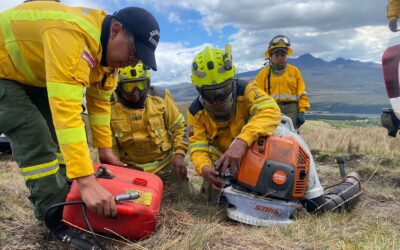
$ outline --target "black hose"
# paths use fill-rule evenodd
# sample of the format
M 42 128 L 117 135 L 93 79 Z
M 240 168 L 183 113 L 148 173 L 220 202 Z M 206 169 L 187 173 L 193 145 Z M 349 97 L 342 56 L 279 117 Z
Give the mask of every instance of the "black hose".
M 313 213 L 321 213 L 329 211 L 339 211 L 343 210 L 346 211 L 350 211 L 355 206 L 359 199 L 359 195 L 362 191 L 360 179 L 358 173 L 350 173 L 337 187 L 334 191 L 316 198 L 308 200 L 303 200 L 302 203 L 308 212 Z
M 98 248 L 102 250 L 105 250 L 105 247 L 100 243 L 95 234 L 88 219 L 88 217 L 86 211 L 86 206 L 84 202 L 82 201 L 70 201 L 68 202 L 63 202 L 55 204 L 54 204 L 48 208 L 45 212 L 44 216 L 44 220 L 46 225 L 53 234 L 57 237 L 58 237 L 57 233 L 55 233 L 55 228 L 54 226 L 50 224 L 50 215 L 49 211 L 61 207 L 80 204 L 82 207 L 82 211 L 86 226 L 87 226 Z M 65 243 L 67 243 L 79 249 L 91 250 L 95 248 L 92 244 L 86 240 L 82 239 L 70 239 Z M 64 240 L 59 238 L 59 240 Z

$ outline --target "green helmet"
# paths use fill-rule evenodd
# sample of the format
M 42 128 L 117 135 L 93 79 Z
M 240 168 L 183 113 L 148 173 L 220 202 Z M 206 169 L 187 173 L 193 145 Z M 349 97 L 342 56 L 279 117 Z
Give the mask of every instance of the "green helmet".
M 215 48 L 206 47 L 204 50 L 197 54 L 193 61 L 192 66 L 192 71 L 191 78 L 192 82 L 196 87 L 200 88 L 206 86 L 217 85 L 223 83 L 227 80 L 232 78 L 233 79 L 235 75 L 235 67 L 232 63 L 231 47 L 228 43 L 225 47 L 225 51 Z
M 142 63 L 140 62 L 134 67 L 130 66 L 120 69 L 119 76 L 119 82 L 128 82 L 142 80 L 150 80 L 150 69 Z

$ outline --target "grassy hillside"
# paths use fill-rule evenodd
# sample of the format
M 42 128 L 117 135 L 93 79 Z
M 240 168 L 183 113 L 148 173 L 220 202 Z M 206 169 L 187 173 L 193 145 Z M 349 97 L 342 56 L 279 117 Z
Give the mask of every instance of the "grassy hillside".
M 327 214 L 319 217 L 307 214 L 303 209 L 296 214 L 295 221 L 290 226 L 266 228 L 245 226 L 232 221 L 226 217 L 224 209 L 203 202 L 198 192 L 201 179 L 195 175 L 192 168 L 189 169 L 190 178 L 196 189 L 196 195 L 187 201 L 172 203 L 166 203 L 162 206 L 157 229 L 154 235 L 148 239 L 139 242 L 121 243 L 105 239 L 103 241 L 109 249 L 398 249 L 400 242 L 400 221 L 398 217 L 400 210 L 400 170 L 398 166 L 400 162 L 400 139 L 388 139 L 384 130 L 377 127 L 356 127 L 349 124 L 330 124 L 325 122 L 307 121 L 301 133 L 314 153 L 318 165 L 317 169 L 323 186 L 329 186 L 339 181 L 339 171 L 333 160 L 336 155 L 344 155 L 347 162 L 347 171 L 355 170 L 361 174 L 364 189 L 359 203 L 351 213 Z M 47 241 L 45 228 L 34 219 L 23 181 L 14 162 L 4 158 L 0 162 L 0 249 L 61 249 L 58 244 Z M 95 151 L 92 156 L 96 157 Z

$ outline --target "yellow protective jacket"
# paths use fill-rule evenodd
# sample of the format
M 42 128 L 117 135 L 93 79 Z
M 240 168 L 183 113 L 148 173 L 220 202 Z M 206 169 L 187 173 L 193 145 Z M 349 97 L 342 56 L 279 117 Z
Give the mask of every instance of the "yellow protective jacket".
M 397 19 L 399 18 L 400 10 L 400 0 L 388 0 L 387 9 L 387 18 L 390 19 Z
M 188 115 L 188 125 L 190 149 L 190 157 L 195 167 L 196 172 L 202 176 L 202 169 L 206 166 L 213 167 L 212 160 L 216 160 L 227 150 L 234 139 L 239 138 L 245 141 L 249 146 L 261 136 L 271 135 L 275 130 L 281 119 L 281 112 L 276 102 L 263 91 L 258 88 L 255 81 L 248 83 L 239 79 L 237 83 L 236 111 L 231 121 L 224 124 L 216 124 L 207 113 L 198 98 L 193 102 L 189 108 Z
M 110 113 L 109 99 L 116 84 L 116 70 L 100 66 L 102 51 L 100 39 L 102 23 L 107 13 L 99 10 L 69 7 L 57 2 L 43 1 L 32 1 L 17 6 L 0 14 L 0 77 L 16 81 L 22 84 L 47 88 L 52 116 L 59 144 L 67 166 L 67 174 L 69 178 L 74 178 L 93 174 L 93 169 L 83 121 L 81 117 L 82 110 L 81 105 L 85 87 L 87 105 L 93 137 L 93 146 L 100 148 L 111 148 Z
M 188 149 L 187 136 L 185 135 L 186 123 L 184 117 L 179 111 L 169 91 L 156 87 L 150 87 L 144 104 L 144 108 L 135 109 L 124 106 L 119 99 L 116 93 L 113 95 L 111 107 L 111 126 L 113 133 L 113 152 L 124 162 L 133 167 L 138 167 L 147 172 L 155 173 L 171 163 L 173 156 L 178 153 L 185 155 Z
M 268 65 L 261 70 L 256 77 L 257 84 L 259 88 L 263 90 L 272 97 L 279 103 L 284 102 L 298 102 L 298 112 L 304 112 L 310 108 L 308 97 L 303 79 L 301 74 L 297 67 L 287 64 L 286 69 L 284 73 L 280 75 L 275 75 L 271 69 L 270 80 L 270 91 L 268 91 L 268 75 L 270 71 L 270 65 Z

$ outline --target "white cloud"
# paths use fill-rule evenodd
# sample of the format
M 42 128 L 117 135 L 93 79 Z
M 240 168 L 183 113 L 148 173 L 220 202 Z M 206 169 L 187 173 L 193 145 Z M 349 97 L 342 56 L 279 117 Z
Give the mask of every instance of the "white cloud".
M 168 16 L 168 21 L 171 23 L 182 24 L 182 22 L 179 15 L 175 12 L 170 12 Z
M 185 20 L 185 24 L 195 27 L 200 27 L 209 32 L 209 44 L 215 43 L 219 40 L 227 39 L 232 45 L 233 53 L 233 60 L 237 67 L 239 72 L 258 69 L 264 62 L 264 52 L 270 39 L 277 34 L 285 34 L 291 39 L 295 57 L 308 53 L 326 60 L 333 60 L 339 57 L 349 58 L 358 60 L 379 62 L 382 53 L 390 39 L 395 36 L 387 27 L 386 14 L 386 1 L 378 0 L 289 0 L 284 1 L 268 0 L 237 0 L 231 3 L 220 0 L 200 0 L 196 1 L 182 0 L 178 1 L 166 0 L 83 0 L 60 0 L 69 5 L 97 8 L 104 8 L 111 12 L 128 5 L 135 5 L 148 6 L 157 11 L 172 23 L 182 24 L 182 11 L 191 11 L 199 13 L 200 17 L 195 24 Z M 191 41 L 163 42 L 162 36 L 156 54 L 159 71 L 153 73 L 153 83 L 175 83 L 185 81 L 190 81 L 190 65 L 196 53 L 203 49 L 206 44 L 190 47 Z M 0 11 L 6 9 L 22 2 L 21 0 L 4 1 L 0 7 Z M 227 26 L 236 28 L 237 32 L 226 38 L 221 30 Z
M 179 43 L 160 43 L 156 51 L 157 71 L 152 73 L 152 82 L 155 84 L 172 84 L 184 82 L 190 82 L 191 64 L 196 54 L 207 46 L 212 46 L 209 44 L 204 44 L 191 48 L 186 48 L 183 44 Z

